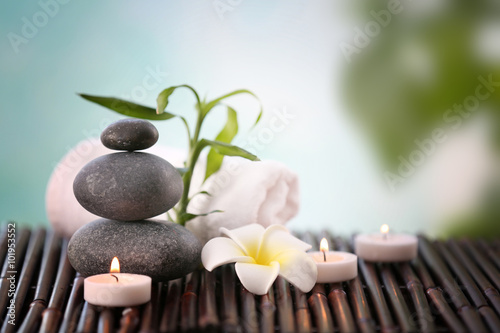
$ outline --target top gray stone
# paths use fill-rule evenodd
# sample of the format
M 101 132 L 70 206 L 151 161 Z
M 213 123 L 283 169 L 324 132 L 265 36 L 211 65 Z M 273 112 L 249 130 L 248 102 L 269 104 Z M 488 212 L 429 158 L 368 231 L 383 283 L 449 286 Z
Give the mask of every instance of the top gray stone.
M 115 150 L 123 150 L 130 151 L 147 149 L 155 144 L 159 138 L 159 134 L 155 126 L 146 120 L 138 119 L 123 119 L 109 125 L 106 129 L 104 129 L 101 135 L 101 141 L 105 147 Z

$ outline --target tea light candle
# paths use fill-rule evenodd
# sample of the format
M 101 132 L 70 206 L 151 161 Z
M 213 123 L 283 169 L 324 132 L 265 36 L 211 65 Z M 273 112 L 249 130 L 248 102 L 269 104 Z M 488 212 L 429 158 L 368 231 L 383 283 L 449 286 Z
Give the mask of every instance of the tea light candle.
M 152 281 L 149 276 L 136 274 L 120 273 L 118 257 L 114 257 L 111 266 L 110 273 L 106 274 L 101 274 L 88 277 L 84 280 L 84 299 L 89 303 L 96 305 L 112 307 L 125 307 L 143 304 L 149 301 L 151 297 L 151 287 Z
M 307 253 L 315 260 L 318 270 L 317 283 L 329 283 L 340 282 L 350 280 L 357 276 L 357 257 L 355 254 L 341 251 L 329 251 L 328 242 L 324 237 L 320 243 L 320 251 L 312 252 Z
M 381 226 L 381 232 L 376 234 L 363 234 L 356 236 L 354 241 L 355 253 L 361 258 L 367 261 L 384 262 L 393 262 L 408 261 L 413 259 L 417 256 L 418 248 L 418 240 L 416 236 L 405 234 L 389 234 L 389 226 L 385 224 Z

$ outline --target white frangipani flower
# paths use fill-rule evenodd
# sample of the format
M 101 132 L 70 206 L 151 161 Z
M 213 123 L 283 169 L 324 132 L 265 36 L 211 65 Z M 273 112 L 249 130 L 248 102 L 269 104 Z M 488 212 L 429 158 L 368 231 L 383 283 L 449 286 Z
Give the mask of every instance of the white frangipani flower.
M 231 230 L 220 228 L 221 234 L 227 237 L 217 237 L 212 239 L 204 246 L 201 255 L 203 265 L 209 271 L 224 264 L 235 262 L 235 270 L 243 286 L 249 291 L 258 295 L 266 294 L 278 275 L 280 275 L 303 292 L 309 292 L 316 283 L 317 275 L 317 267 L 314 261 L 305 251 L 309 250 L 311 246 L 290 234 L 286 227 L 279 225 L 272 225 L 265 229 L 261 224 L 250 224 L 245 226 Z

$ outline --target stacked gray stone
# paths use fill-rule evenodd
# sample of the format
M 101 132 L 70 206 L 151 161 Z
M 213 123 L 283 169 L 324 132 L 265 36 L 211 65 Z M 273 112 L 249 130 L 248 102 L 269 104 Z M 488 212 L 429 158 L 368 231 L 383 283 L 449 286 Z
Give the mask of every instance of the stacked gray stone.
M 83 167 L 76 177 L 73 188 L 76 199 L 88 211 L 103 218 L 94 221 L 80 228 L 72 237 L 68 246 L 68 257 L 75 270 L 86 276 L 109 272 L 111 261 L 116 255 L 120 261 L 121 272 L 149 275 L 156 281 L 164 281 L 181 277 L 197 268 L 200 262 L 201 245 L 197 238 L 185 228 L 172 222 L 164 222 L 156 220 L 146 220 L 168 211 L 180 200 L 183 190 L 183 184 L 181 176 L 173 166 L 162 158 L 138 150 L 147 149 L 155 144 L 159 137 L 157 129 L 148 121 L 136 119 L 125 119 L 113 123 L 102 132 L 101 141 L 108 148 L 121 151 L 96 158 Z

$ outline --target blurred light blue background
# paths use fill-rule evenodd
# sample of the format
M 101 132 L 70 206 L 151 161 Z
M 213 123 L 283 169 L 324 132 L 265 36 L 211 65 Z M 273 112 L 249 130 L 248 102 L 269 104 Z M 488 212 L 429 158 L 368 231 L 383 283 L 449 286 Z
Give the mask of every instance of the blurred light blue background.
M 46 224 L 44 195 L 48 179 L 57 162 L 78 142 L 90 136 L 98 136 L 104 125 L 122 117 L 76 96 L 78 92 L 128 99 L 154 107 L 157 94 L 165 87 L 186 83 L 211 98 L 238 88 L 249 88 L 262 99 L 265 113 L 262 123 L 250 133 L 248 124 L 255 117 L 257 105 L 251 98 L 237 97 L 229 102 L 243 114 L 241 130 L 235 143 L 242 143 L 267 125 L 275 111 L 285 110 L 295 116 L 288 126 L 260 149 L 254 150 L 261 158 L 280 160 L 300 175 L 302 202 L 301 213 L 289 224 L 290 228 L 317 230 L 324 228 L 343 234 L 364 230 L 376 231 L 382 223 L 388 223 L 401 231 L 435 233 L 440 229 L 434 224 L 446 213 L 437 212 L 424 176 L 424 181 L 418 181 L 395 193 L 389 191 L 374 149 L 345 110 L 341 95 L 341 75 L 347 64 L 338 45 L 352 37 L 353 20 L 351 10 L 337 2 L 325 1 L 223 1 L 226 10 L 217 7 L 218 1 L 122 1 L 100 2 L 69 1 L 65 4 L 43 0 L 39 2 L 9 1 L 0 4 L 1 93 L 0 133 L 2 140 L 0 187 L 0 220 L 8 219 L 30 224 Z M 184 128 L 175 120 L 155 123 L 160 132 L 160 144 L 186 148 Z M 193 99 L 189 92 L 178 91 L 173 97 L 169 110 L 186 115 L 193 114 Z M 40 20 L 40 28 L 14 48 L 8 36 L 12 33 L 22 36 L 26 21 Z M 208 126 L 206 137 L 212 137 L 222 125 L 226 113 L 221 109 Z M 144 81 L 153 71 L 157 85 L 145 88 Z M 44 23 L 42 3 L 52 15 Z

